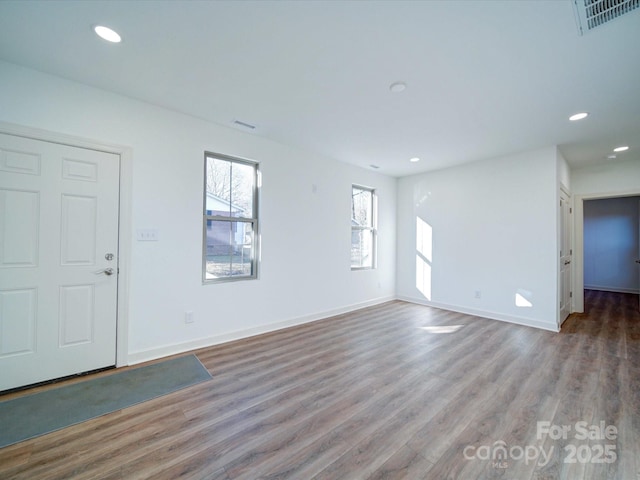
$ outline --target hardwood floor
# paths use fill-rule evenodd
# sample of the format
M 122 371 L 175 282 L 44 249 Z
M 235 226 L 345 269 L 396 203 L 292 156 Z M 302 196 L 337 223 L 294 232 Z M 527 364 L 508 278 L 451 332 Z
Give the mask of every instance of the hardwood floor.
M 640 316 L 637 296 L 588 291 L 586 313 L 569 317 L 559 334 L 401 302 L 393 302 L 309 324 L 197 351 L 197 356 L 213 375 L 213 380 L 51 434 L 0 449 L 0 478 L 5 479 L 290 479 L 605 479 L 640 480 Z M 580 439 L 581 425 L 594 435 L 601 422 L 618 430 L 615 439 Z M 570 428 L 565 438 L 553 437 L 563 428 Z M 539 430 L 537 422 L 547 422 L 550 432 Z

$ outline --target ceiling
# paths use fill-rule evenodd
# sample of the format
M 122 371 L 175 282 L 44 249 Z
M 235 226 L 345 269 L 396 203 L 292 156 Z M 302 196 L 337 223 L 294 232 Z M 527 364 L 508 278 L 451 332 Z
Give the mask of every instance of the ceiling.
M 640 157 L 640 8 L 580 36 L 571 0 L 469 1 L 68 1 L 4 1 L 0 2 L 0 59 L 142 100 L 369 169 L 378 166 L 381 173 L 401 176 L 557 144 L 572 167 Z M 94 35 L 92 25 L 107 25 L 121 33 L 124 42 L 112 45 Z M 614 147 L 624 144 L 632 147 L 615 160 L 606 159 Z M 568 122 L 569 115 L 583 111 L 591 113 L 587 120 Z M 406 82 L 405 92 L 390 92 L 391 83 Z M 253 131 L 233 125 L 234 119 L 257 126 Z M 410 157 L 420 157 L 419 163 L 409 163 Z

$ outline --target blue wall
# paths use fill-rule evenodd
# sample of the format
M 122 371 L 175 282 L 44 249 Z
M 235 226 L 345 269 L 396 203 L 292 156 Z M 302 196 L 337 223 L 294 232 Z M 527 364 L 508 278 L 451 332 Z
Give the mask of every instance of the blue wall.
M 624 197 L 620 198 L 589 200 L 584 202 L 584 280 L 585 288 L 612 291 L 638 293 L 640 289 L 640 266 L 634 261 L 640 257 L 639 248 L 639 233 L 640 197 Z

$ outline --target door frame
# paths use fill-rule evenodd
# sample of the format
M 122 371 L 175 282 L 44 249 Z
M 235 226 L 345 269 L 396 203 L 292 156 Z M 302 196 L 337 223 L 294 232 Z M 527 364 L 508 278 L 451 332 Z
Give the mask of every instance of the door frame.
M 567 234 L 567 243 L 569 248 L 570 264 L 568 267 L 569 273 L 569 293 L 573 288 L 573 277 L 575 272 L 574 267 L 574 257 L 573 252 L 574 248 L 572 218 L 573 214 L 572 211 L 574 202 L 574 198 L 570 191 L 561 183 L 558 196 L 561 202 L 560 205 L 561 210 L 559 216 L 559 235 L 560 251 L 563 247 L 562 240 L 563 234 Z M 562 257 L 558 257 L 558 287 L 559 297 L 561 297 L 563 291 L 562 288 Z M 562 202 L 563 194 L 566 198 L 566 202 L 568 206 L 568 213 L 565 219 L 562 209 Z M 569 315 L 575 311 L 573 307 L 573 299 L 570 293 L 570 295 L 567 307 L 569 312 Z M 564 318 L 561 317 L 562 310 L 558 309 L 558 328 L 560 328 L 568 316 Z M 564 299 L 560 298 L 559 306 Z
M 132 167 L 133 151 L 131 147 L 121 146 L 31 127 L 15 124 L 0 121 L 0 133 L 42 141 L 104 152 L 119 155 L 120 159 L 119 192 L 118 264 L 119 272 L 118 276 L 116 326 L 116 367 L 128 366 L 129 295 L 131 255 L 132 221 L 131 207 L 132 187 Z
M 580 313 L 584 313 L 584 201 L 588 200 L 640 196 L 640 189 L 633 189 L 616 192 L 583 194 L 574 196 L 574 206 L 575 210 L 574 221 L 575 234 L 574 239 L 575 254 L 573 260 L 574 264 L 573 299 L 572 311 Z

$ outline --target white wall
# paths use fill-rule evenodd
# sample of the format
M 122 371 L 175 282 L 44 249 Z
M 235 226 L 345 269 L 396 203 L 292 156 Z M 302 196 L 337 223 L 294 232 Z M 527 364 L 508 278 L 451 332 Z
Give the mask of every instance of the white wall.
M 473 163 L 458 167 L 400 179 L 398 183 L 398 296 L 403 299 L 497 319 L 557 330 L 558 223 L 558 160 L 556 147 L 549 148 Z M 421 221 L 432 227 L 432 255 L 428 255 L 428 228 Z M 428 278 L 429 262 L 431 266 L 431 294 L 428 293 Z M 478 290 L 481 298 L 475 298 Z
M 571 193 L 571 171 L 569 166 L 566 160 L 562 154 L 559 150 L 556 151 L 557 161 L 557 168 L 558 180 L 560 187 L 567 191 L 567 193 Z
M 623 197 L 606 199 L 588 200 L 584 202 L 584 288 L 619 292 L 639 293 L 639 270 L 635 260 L 639 258 L 639 235 L 640 197 Z
M 586 198 L 593 197 L 607 197 L 625 195 L 631 193 L 640 192 L 640 153 L 630 151 L 625 160 L 613 161 L 609 163 L 581 168 L 572 170 L 572 189 L 574 194 L 582 196 Z
M 135 362 L 304 321 L 394 298 L 395 290 L 396 179 L 305 152 L 252 135 L 39 72 L 0 62 L 0 121 L 132 148 L 131 210 L 132 232 L 139 228 L 158 228 L 159 242 L 137 242 L 130 238 L 121 239 L 131 247 L 131 263 L 120 267 L 130 269 L 128 361 Z M 260 162 L 263 179 L 261 207 L 262 260 L 259 280 L 210 285 L 201 285 L 203 154 L 205 150 L 252 159 Z M 350 204 L 352 183 L 376 187 L 379 199 L 379 230 L 378 269 L 370 271 L 350 271 Z M 193 311 L 195 324 L 184 324 L 184 312 Z

